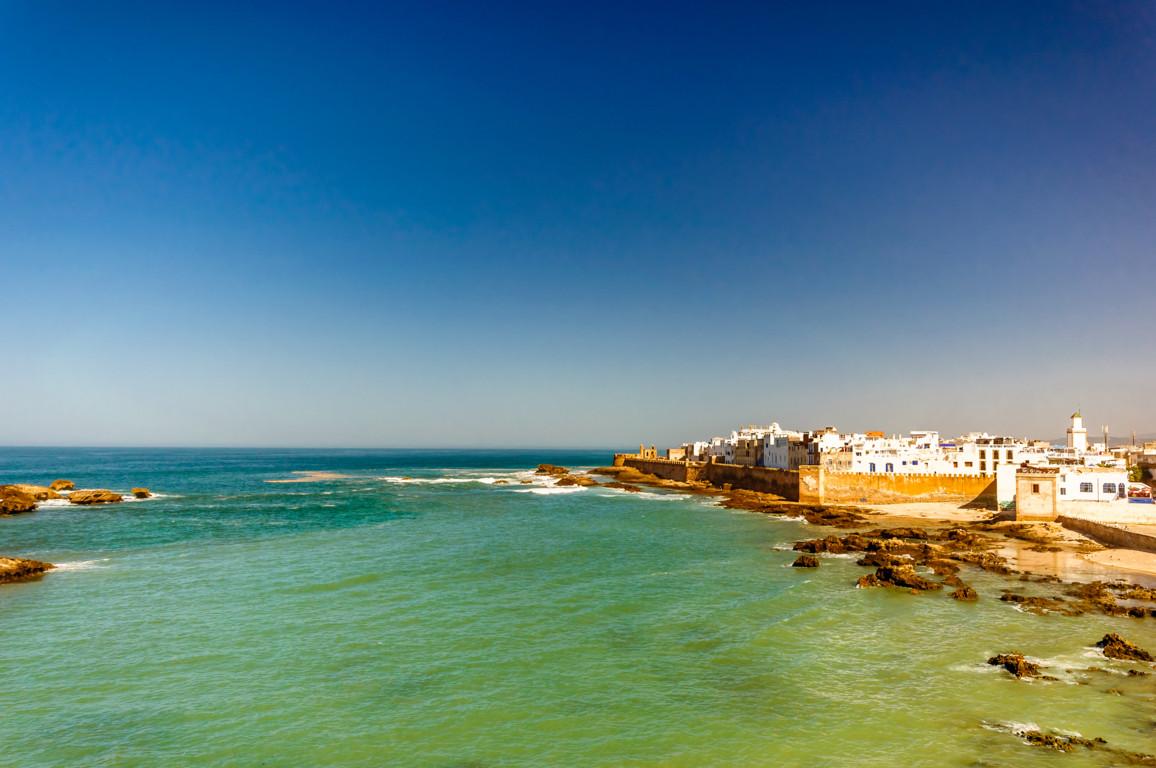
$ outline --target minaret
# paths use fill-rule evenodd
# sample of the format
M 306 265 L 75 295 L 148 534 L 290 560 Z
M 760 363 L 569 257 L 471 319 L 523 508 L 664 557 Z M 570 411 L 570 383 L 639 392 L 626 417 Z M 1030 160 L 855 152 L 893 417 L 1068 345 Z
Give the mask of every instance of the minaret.
M 1071 425 L 1067 431 L 1067 447 L 1074 450 L 1078 453 L 1083 453 L 1087 451 L 1087 431 L 1083 426 L 1081 411 L 1077 410 L 1071 416 Z

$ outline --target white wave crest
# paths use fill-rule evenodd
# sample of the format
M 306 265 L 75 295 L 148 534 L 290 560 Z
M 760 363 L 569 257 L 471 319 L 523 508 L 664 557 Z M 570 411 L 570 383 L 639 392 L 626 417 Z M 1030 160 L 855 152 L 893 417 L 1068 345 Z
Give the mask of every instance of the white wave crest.
M 91 560 L 75 561 L 60 563 L 56 563 L 54 570 L 59 571 L 80 571 L 106 567 L 101 564 L 108 562 L 108 558 Z
M 565 486 L 561 487 L 553 486 L 547 486 L 545 487 L 519 488 L 514 491 L 518 493 L 530 493 L 538 495 L 550 495 L 576 493 L 587 489 L 581 486 Z

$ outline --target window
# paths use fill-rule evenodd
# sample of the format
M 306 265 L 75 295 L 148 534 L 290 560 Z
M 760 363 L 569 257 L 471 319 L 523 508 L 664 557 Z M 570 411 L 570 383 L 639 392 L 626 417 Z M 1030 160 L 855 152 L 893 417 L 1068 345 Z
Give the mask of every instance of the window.
M 912 460 L 911 464 L 914 466 L 919 464 L 918 460 Z
M 1006 454 L 1006 458 L 1009 462 L 1013 460 L 1013 451 L 1009 449 L 1005 452 Z
M 1032 493 L 1037 495 L 1040 491 L 1040 485 L 1037 483 L 1033 483 L 1032 486 Z
M 1103 492 L 1106 494 L 1116 494 L 1116 483 L 1103 483 Z
M 869 466 L 869 472 L 875 472 L 876 470 L 876 464 L 874 463 L 870 463 Z
M 1081 493 L 1091 493 L 1094 491 L 1094 487 L 1093 483 L 1089 482 L 1081 482 L 1079 488 Z
M 895 472 L 894 471 L 894 464 L 892 463 L 887 463 L 886 466 L 886 472 L 891 473 Z
M 1068 490 L 1064 487 L 1061 487 L 1059 491 L 1060 495 L 1066 495 L 1066 490 Z

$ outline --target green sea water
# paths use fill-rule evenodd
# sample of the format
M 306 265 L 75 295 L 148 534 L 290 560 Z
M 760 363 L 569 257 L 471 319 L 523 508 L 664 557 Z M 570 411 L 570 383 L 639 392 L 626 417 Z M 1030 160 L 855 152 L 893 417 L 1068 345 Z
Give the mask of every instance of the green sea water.
M 40 581 L 0 587 L 0 766 L 675 766 L 975 766 L 1114 765 L 1120 758 L 1102 750 L 1063 754 L 1027 746 L 1010 731 L 1024 725 L 1105 738 L 1114 749 L 1156 753 L 1156 677 L 1126 676 L 1129 664 L 1107 661 L 1089 647 L 1109 630 L 1156 650 L 1156 621 L 1029 615 L 995 599 L 1005 581 L 983 573 L 965 574 L 982 595 L 978 604 L 959 604 L 942 593 L 917 595 L 852 587 L 862 570 L 851 558 L 826 557 L 818 570 L 790 568 L 793 541 L 826 532 L 800 522 L 724 510 L 707 499 L 666 494 L 553 488 L 528 472 L 539 460 L 584 467 L 607 462 L 610 452 L 427 452 L 2 449 L 0 482 L 46 482 L 66 476 L 82 487 L 151 487 L 159 498 L 94 509 L 49 504 L 33 514 L 0 519 L 0 554 L 36 557 L 63 565 Z M 987 656 L 1015 648 L 1044 661 L 1061 680 L 1025 683 L 985 664 Z M 310 483 L 272 484 L 298 470 L 331 470 L 349 477 Z

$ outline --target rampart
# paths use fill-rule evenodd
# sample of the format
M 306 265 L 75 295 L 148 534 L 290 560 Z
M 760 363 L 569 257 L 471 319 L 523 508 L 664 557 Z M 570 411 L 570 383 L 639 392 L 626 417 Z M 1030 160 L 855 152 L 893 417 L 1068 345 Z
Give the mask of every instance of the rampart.
M 880 504 L 922 502 L 949 502 L 995 508 L 996 500 L 995 478 L 990 476 L 943 474 L 913 475 L 876 473 L 870 474 L 832 472 L 817 466 L 804 466 L 799 471 L 728 464 L 646 459 L 620 454 L 615 457 L 615 465 L 624 465 L 661 478 L 682 482 L 704 481 L 716 486 L 775 494 L 789 500 L 817 504 Z
M 831 472 L 818 469 L 819 500 L 825 504 L 854 504 L 858 503 L 879 504 L 922 502 L 959 502 L 974 506 L 996 508 L 996 484 L 994 476 L 984 476 L 953 474 L 908 474 Z

